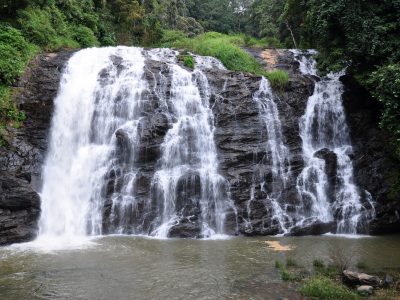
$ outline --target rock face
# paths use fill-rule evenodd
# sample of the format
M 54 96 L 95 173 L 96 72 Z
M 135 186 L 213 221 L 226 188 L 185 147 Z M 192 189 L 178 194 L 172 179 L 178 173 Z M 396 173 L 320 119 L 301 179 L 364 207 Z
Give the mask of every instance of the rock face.
M 231 198 L 236 208 L 237 216 L 230 211 L 226 216 L 225 232 L 232 234 L 238 233 L 248 235 L 270 235 L 282 233 L 279 225 L 273 217 L 272 203 L 266 197 L 273 183 L 271 168 L 266 164 L 268 131 L 260 117 L 259 108 L 253 98 L 260 85 L 260 77 L 229 71 L 211 69 L 205 71 L 212 91 L 210 103 L 214 116 L 215 129 L 214 137 L 218 152 L 219 172 L 229 182 Z M 57 93 L 62 70 L 72 53 L 68 50 L 54 54 L 40 55 L 31 65 L 26 75 L 21 79 L 16 88 L 19 92 L 16 98 L 27 119 L 21 129 L 9 129 L 8 146 L 0 149 L 0 245 L 29 240 L 35 236 L 40 209 L 38 193 L 41 185 L 40 176 L 48 141 L 47 137 L 50 126 L 54 99 Z M 171 124 L 168 109 L 160 101 L 160 94 L 169 102 L 170 75 L 166 64 L 147 59 L 144 77 L 151 88 L 143 105 L 138 147 L 132 150 L 126 141 L 127 133 L 122 130 L 115 131 L 118 147 L 117 152 L 120 170 L 107 173 L 102 195 L 105 199 L 103 211 L 103 233 L 113 233 L 122 218 L 117 207 L 112 208 L 111 196 L 122 189 L 122 172 L 130 162 L 128 152 L 137 151 L 135 164 L 139 170 L 134 190 L 139 212 L 146 213 L 138 225 L 149 230 L 153 229 L 151 223 L 157 213 L 157 196 L 152 189 L 152 180 L 161 155 L 160 147 Z M 391 175 L 397 168 L 390 159 L 386 133 L 379 129 L 376 104 L 370 99 L 364 101 L 362 90 L 346 76 L 343 80 L 345 86 L 344 103 L 354 149 L 354 160 L 355 178 L 360 188 L 367 189 L 376 203 L 376 218 L 367 231 L 376 234 L 400 231 L 400 206 L 389 200 Z M 314 78 L 302 75 L 298 70 L 298 65 L 288 51 L 279 51 L 278 56 L 274 61 L 276 65 L 289 71 L 290 78 L 285 90 L 276 92 L 276 102 L 282 127 L 282 134 L 290 154 L 291 177 L 285 187 L 280 187 L 289 211 L 294 211 L 299 201 L 296 186 L 296 179 L 304 167 L 302 152 L 302 143 L 299 132 L 299 119 L 304 113 L 308 98 L 314 91 Z M 183 178 L 177 189 L 177 204 L 182 212 L 182 218 L 169 232 L 170 237 L 199 237 L 197 201 L 200 191 L 195 173 L 187 178 Z M 325 224 L 310 218 L 305 226 L 293 228 L 292 235 L 320 234 L 334 230 L 335 222 Z M 325 161 L 330 193 L 334 193 L 337 161 L 335 154 L 323 148 L 316 156 Z M 116 68 L 121 67 L 120 58 L 114 57 L 112 61 Z M 99 77 L 100 81 L 107 77 L 107 69 Z M 258 171 L 263 177 L 254 176 Z M 260 188 L 265 181 L 265 189 Z
M 47 146 L 47 136 L 50 126 L 53 107 L 53 100 L 57 94 L 61 73 L 66 62 L 73 53 L 69 51 L 63 51 L 56 54 L 39 55 L 30 65 L 26 73 L 20 80 L 15 88 L 16 96 L 20 109 L 24 111 L 27 117 L 21 129 L 7 128 L 6 139 L 9 145 L 0 148 L 0 245 L 32 240 L 36 235 L 40 210 L 40 200 L 37 192 L 40 187 L 40 174 Z
M 369 275 L 364 273 L 360 273 L 354 272 L 348 270 L 344 270 L 343 273 L 343 278 L 344 282 L 348 284 L 353 286 L 358 285 L 366 285 L 374 287 L 378 287 L 382 285 L 382 281 L 376 276 Z
M 28 241 L 35 237 L 37 228 L 37 222 L 40 212 L 40 199 L 38 194 L 33 190 L 25 179 L 20 179 L 0 171 L 0 245 Z

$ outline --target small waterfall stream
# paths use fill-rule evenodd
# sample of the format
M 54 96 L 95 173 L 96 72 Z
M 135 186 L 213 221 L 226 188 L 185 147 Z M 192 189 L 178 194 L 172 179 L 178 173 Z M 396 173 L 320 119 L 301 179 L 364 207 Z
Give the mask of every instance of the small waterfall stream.
M 162 148 L 161 168 L 155 173 L 153 185 L 162 211 L 160 215 L 159 224 L 153 234 L 159 237 L 167 237 L 172 228 L 182 222 L 182 218 L 187 222 L 201 222 L 200 236 L 207 237 L 217 234 L 224 234 L 225 213 L 228 209 L 233 207 L 229 199 L 229 187 L 227 182 L 217 171 L 218 163 L 215 144 L 213 138 L 213 114 L 209 107 L 210 88 L 206 77 L 199 68 L 213 67 L 212 60 L 206 58 L 203 62 L 198 56 L 195 60 L 199 66 L 194 72 L 190 72 L 175 64 L 169 66 L 172 72 L 171 91 L 171 99 L 173 116 L 176 120 L 166 135 Z M 180 197 L 182 180 L 190 184 L 190 189 L 185 192 L 187 198 Z M 196 210 L 201 210 L 198 217 Z
M 344 110 L 342 103 L 343 86 L 339 79 L 345 72 L 339 72 L 326 76 L 315 82 L 314 94 L 309 98 L 305 113 L 300 120 L 300 133 L 303 143 L 303 155 L 305 163 L 305 167 L 297 179 L 297 188 L 301 196 L 302 202 L 297 213 L 301 218 L 298 224 L 303 225 L 316 219 L 325 223 L 335 220 L 337 221 L 337 233 L 356 234 L 374 215 L 372 199 L 367 191 L 361 191 L 354 182 L 353 167 L 351 158 L 352 148 Z M 317 52 L 310 50 L 303 53 L 297 50 L 291 50 L 300 65 L 300 70 L 303 74 L 317 76 L 316 63 L 312 56 Z M 364 200 L 360 195 L 364 193 Z
M 250 220 L 251 214 L 251 203 L 254 199 L 255 181 L 260 182 L 260 190 L 264 192 L 267 196 L 264 202 L 267 208 L 271 210 L 272 219 L 270 224 L 263 224 L 266 226 L 279 225 L 285 234 L 287 231 L 287 224 L 291 222 L 291 217 L 285 212 L 285 199 L 282 199 L 282 191 L 285 189 L 291 175 L 290 168 L 289 150 L 284 143 L 279 113 L 270 84 L 266 78 L 262 77 L 258 91 L 253 95 L 253 99 L 257 104 L 261 121 L 267 132 L 266 155 L 260 163 L 268 167 L 268 171 L 271 175 L 271 186 L 267 187 L 265 182 L 267 174 L 264 173 L 264 168 L 258 167 L 258 171 L 253 174 L 253 180 L 250 198 L 247 205 L 247 214 L 249 217 L 248 223 L 251 224 Z

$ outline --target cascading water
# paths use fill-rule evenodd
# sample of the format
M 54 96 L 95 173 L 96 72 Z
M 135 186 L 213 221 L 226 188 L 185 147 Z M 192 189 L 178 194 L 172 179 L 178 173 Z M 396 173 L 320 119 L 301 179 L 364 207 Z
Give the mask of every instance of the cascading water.
M 42 205 L 39 238 L 50 237 L 72 237 L 110 233 L 149 234 L 161 237 L 169 236 L 170 229 L 180 223 L 191 224 L 200 228 L 195 236 L 207 236 L 224 233 L 224 224 L 227 211 L 234 211 L 229 195 L 229 187 L 226 180 L 218 173 L 218 162 L 213 136 L 214 129 L 212 112 L 209 107 L 210 88 L 202 68 L 218 66 L 218 61 L 207 58 L 196 57 L 199 67 L 192 72 L 177 65 L 177 52 L 166 49 L 144 51 L 140 48 L 117 47 L 113 48 L 88 49 L 77 52 L 69 61 L 62 78 L 59 94 L 56 99 L 50 139 L 50 145 L 43 172 Z M 145 203 L 137 198 L 136 186 L 144 171 L 138 162 L 142 136 L 142 124 L 147 116 L 146 109 L 152 96 L 158 99 L 159 110 L 166 116 L 170 125 L 161 147 L 162 155 L 152 181 L 152 197 L 156 198 L 156 210 L 153 206 L 154 202 L 151 198 Z M 146 79 L 146 59 L 162 62 L 169 70 L 170 79 L 161 74 L 152 74 L 160 81 L 152 87 Z
M 265 166 L 269 166 L 269 172 L 272 178 L 270 188 L 267 189 L 265 181 L 265 173 L 264 168 L 257 167 L 258 170 L 254 172 L 250 198 L 247 207 L 247 215 L 251 218 L 251 201 L 254 201 L 255 180 L 260 183 L 260 190 L 264 192 L 268 196 L 265 200 L 265 205 L 271 209 L 272 220 L 271 224 L 265 224 L 264 226 L 278 225 L 283 232 L 287 232 L 287 227 L 291 222 L 291 217 L 286 213 L 284 201 L 281 197 L 284 190 L 290 178 L 290 166 L 289 151 L 284 143 L 278 109 L 276 105 L 270 84 L 266 78 L 262 77 L 260 84 L 259 90 L 253 95 L 253 99 L 256 103 L 258 107 L 261 121 L 267 132 L 267 144 L 266 155 L 260 163 Z
M 369 193 L 364 190 L 365 200 L 362 199 L 359 188 L 354 183 L 352 162 L 350 157 L 352 149 L 342 101 L 343 86 L 339 79 L 345 72 L 340 72 L 321 78 L 315 84 L 314 94 L 308 99 L 306 111 L 300 121 L 300 133 L 303 144 L 303 154 L 305 166 L 297 180 L 297 187 L 302 199 L 297 212 L 298 218 L 297 225 L 302 225 L 316 219 L 323 222 L 337 221 L 337 232 L 355 234 L 374 216 L 374 209 Z M 311 56 L 317 52 L 311 50 L 304 53 L 297 50 L 292 50 L 296 60 L 300 63 L 300 70 L 303 74 L 317 76 L 316 61 Z
M 126 130 L 131 132 L 133 141 L 138 117 L 137 110 L 140 105 L 140 92 L 146 88 L 146 83 L 141 80 L 143 72 L 144 59 L 139 48 L 105 48 L 101 49 L 86 49 L 75 54 L 70 60 L 63 75 L 59 94 L 55 102 L 55 111 L 52 123 L 49 151 L 45 164 L 43 173 L 42 206 L 42 214 L 40 224 L 40 236 L 82 236 L 88 234 L 95 235 L 101 233 L 101 216 L 102 210 L 101 195 L 102 179 L 106 172 L 115 163 L 112 155 L 115 150 L 116 139 L 114 134 L 116 130 Z M 123 58 L 128 67 L 122 70 L 118 68 L 118 63 L 112 55 L 117 55 Z M 134 176 L 132 170 L 128 170 L 129 176 Z
M 201 222 L 199 236 L 207 237 L 217 234 L 223 234 L 226 212 L 235 208 L 229 198 L 229 186 L 226 180 L 217 172 L 218 163 L 213 133 L 214 129 L 212 112 L 209 107 L 210 89 L 207 78 L 200 69 L 214 67 L 223 68 L 222 64 L 215 60 L 207 57 L 195 57 L 197 68 L 191 72 L 175 64 L 168 64 L 172 73 L 170 102 L 173 117 L 176 121 L 172 124 L 172 128 L 167 132 L 162 148 L 161 168 L 155 174 L 153 183 L 155 192 L 158 199 L 161 210 L 158 221 L 157 227 L 152 234 L 162 238 L 167 236 L 174 227 L 184 224 L 195 224 Z M 187 199 L 182 199 L 182 181 L 184 181 Z

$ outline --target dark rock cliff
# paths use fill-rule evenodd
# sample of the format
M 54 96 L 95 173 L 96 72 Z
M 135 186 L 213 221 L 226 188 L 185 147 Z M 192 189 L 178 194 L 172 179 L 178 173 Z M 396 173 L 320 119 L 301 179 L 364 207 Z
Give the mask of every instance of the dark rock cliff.
M 218 151 L 220 173 L 230 182 L 230 193 L 237 209 L 239 233 L 250 235 L 279 234 L 279 228 L 272 218 L 271 211 L 265 192 L 259 188 L 261 180 L 265 180 L 267 186 L 271 184 L 271 171 L 265 163 L 267 130 L 260 120 L 259 110 L 252 96 L 259 89 L 260 77 L 216 69 L 205 71 L 213 92 L 210 104 L 214 113 L 215 139 Z M 56 54 L 40 55 L 31 65 L 27 73 L 18 83 L 16 99 L 28 117 L 21 129 L 9 129 L 8 146 L 0 149 L 0 244 L 26 241 L 35 237 L 40 209 L 38 192 L 41 184 L 40 174 L 46 150 L 54 99 L 57 93 L 62 69 L 73 52 L 62 51 Z M 344 78 L 346 88 L 344 102 L 354 148 L 354 158 L 355 176 L 358 184 L 369 191 L 376 202 L 377 218 L 371 225 L 371 233 L 399 232 L 400 209 L 398 205 L 389 201 L 390 183 L 387 179 L 396 168 L 390 158 L 386 134 L 378 128 L 375 103 L 362 101 L 363 93 L 351 80 Z M 139 210 L 148 212 L 141 226 L 146 228 L 157 213 L 157 197 L 151 189 L 151 181 L 161 154 L 160 146 L 171 123 L 168 117 L 168 107 L 163 106 L 160 100 L 163 96 L 167 102 L 170 83 L 168 69 L 165 63 L 148 60 L 144 75 L 152 88 L 147 95 L 140 124 L 140 143 L 136 162 L 139 172 L 135 190 Z M 277 64 L 290 71 L 290 79 L 286 89 L 275 94 L 282 125 L 284 140 L 290 151 L 291 179 L 281 193 L 289 206 L 298 202 L 295 179 L 304 166 L 298 120 L 304 113 L 308 97 L 313 93 L 314 83 L 312 77 L 302 76 L 297 69 L 297 64 L 289 52 L 280 52 Z M 107 177 L 102 196 L 106 199 L 103 214 L 107 217 L 111 210 L 111 195 L 121 188 L 121 175 L 113 171 Z M 185 198 L 195 198 L 199 192 L 195 173 L 178 192 Z M 181 227 L 171 229 L 170 236 L 197 236 L 198 228 L 190 222 L 182 223 Z M 126 148 L 124 132 L 116 131 L 120 155 L 121 171 L 127 163 L 124 153 L 131 150 Z M 313 234 L 318 227 L 323 231 L 332 229 L 331 224 L 317 224 L 313 227 L 297 230 L 296 234 Z M 231 214 L 227 214 L 227 233 L 235 233 L 235 217 Z M 104 217 L 103 233 L 112 232 L 115 225 Z M 259 168 L 263 168 L 264 178 L 253 177 Z M 188 215 L 196 214 L 196 207 L 187 207 Z M 329 153 L 321 153 L 322 158 L 330 160 Z M 249 209 L 247 203 L 253 193 L 253 200 Z M 118 68 L 118 57 L 113 62 Z M 251 184 L 256 182 L 254 192 Z M 194 188 L 185 189 L 189 185 Z
M 22 127 L 18 129 L 8 128 L 6 139 L 9 144 L 5 147 L 0 147 L 0 245 L 32 240 L 36 236 L 40 211 L 40 199 L 37 193 L 40 187 L 40 174 L 47 146 L 47 136 L 50 126 L 53 107 L 53 99 L 56 97 L 63 67 L 72 54 L 69 50 L 63 52 L 40 55 L 31 63 L 26 73 L 19 81 L 14 89 L 16 100 L 21 110 L 25 112 L 27 118 Z

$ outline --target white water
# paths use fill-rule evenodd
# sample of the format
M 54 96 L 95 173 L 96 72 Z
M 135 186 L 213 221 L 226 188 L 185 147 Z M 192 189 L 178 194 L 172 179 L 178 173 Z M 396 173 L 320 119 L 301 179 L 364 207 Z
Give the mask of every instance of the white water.
M 209 106 L 209 100 L 211 93 L 207 78 L 201 70 L 203 68 L 211 68 L 215 66 L 223 68 L 222 64 L 219 65 L 209 58 L 196 57 L 196 70 L 191 72 L 175 64 L 168 64 L 172 73 L 170 102 L 173 117 L 177 120 L 172 124 L 172 128 L 167 133 L 162 148 L 161 168 L 156 172 L 153 183 L 162 209 L 160 216 L 159 225 L 152 234 L 162 238 L 167 237 L 171 228 L 179 224 L 181 219 L 192 210 L 191 206 L 200 208 L 201 236 L 208 237 L 223 234 L 226 214 L 228 209 L 234 210 L 234 206 L 229 198 L 229 187 L 227 181 L 217 172 L 218 164 L 216 148 L 214 141 L 214 121 L 212 112 Z M 199 189 L 191 198 L 183 200 L 190 204 L 182 205 L 179 201 L 178 185 L 183 178 L 189 185 L 191 190 Z M 196 216 L 192 215 L 184 218 L 196 223 Z
M 140 102 L 140 92 L 146 88 L 146 83 L 140 80 L 143 72 L 144 59 L 139 48 L 120 48 L 85 49 L 77 53 L 71 58 L 63 75 L 58 96 L 55 100 L 55 110 L 52 125 L 49 150 L 43 170 L 42 209 L 39 234 L 40 238 L 61 236 L 70 238 L 74 238 L 87 235 L 96 235 L 101 234 L 101 215 L 102 203 L 99 203 L 103 177 L 113 162 L 110 158 L 115 148 L 116 139 L 114 134 L 117 129 L 128 131 L 134 135 L 137 124 L 136 110 Z M 121 56 L 129 67 L 118 74 L 117 68 L 113 66 L 109 56 L 117 54 Z M 106 68 L 109 74 L 104 78 L 99 80 L 99 73 Z
M 287 233 L 287 224 L 291 222 L 291 218 L 285 211 L 285 199 L 281 199 L 282 190 L 286 188 L 289 179 L 291 175 L 290 168 L 289 150 L 284 143 L 279 113 L 270 84 L 266 78 L 262 77 L 260 84 L 259 90 L 253 95 L 253 99 L 257 104 L 259 110 L 260 118 L 267 132 L 266 152 L 266 156 L 261 163 L 270 167 L 269 171 L 272 175 L 272 187 L 267 191 L 265 184 L 265 176 L 263 168 L 258 168 L 258 174 L 253 176 L 253 180 L 250 198 L 247 205 L 247 214 L 251 217 L 251 201 L 254 201 L 254 181 L 257 176 L 260 183 L 260 189 L 268 195 L 265 201 L 265 205 L 272 210 L 272 223 L 278 223 L 281 229 Z M 272 224 L 265 224 L 269 226 Z
M 372 200 L 368 192 L 364 192 L 367 205 L 363 206 L 359 188 L 354 184 L 353 167 L 351 158 L 352 148 L 342 102 L 343 86 L 339 79 L 345 72 L 340 72 L 321 78 L 315 84 L 314 94 L 308 99 L 306 110 L 300 121 L 300 133 L 303 144 L 303 155 L 305 163 L 305 167 L 297 179 L 297 188 L 303 200 L 297 212 L 300 219 L 297 224 L 303 224 L 309 220 L 318 219 L 323 222 L 329 222 L 335 218 L 337 222 L 337 233 L 356 234 L 359 226 L 372 218 L 374 214 Z M 328 194 L 329 181 L 327 176 L 325 160 L 317 157 L 316 153 L 325 148 L 336 156 L 336 183 L 332 195 Z M 312 56 L 316 52 L 310 51 L 303 53 L 297 50 L 291 50 L 300 65 L 300 71 L 306 75 L 317 75 L 316 63 Z
M 59 93 L 55 101 L 55 108 L 52 124 L 49 149 L 43 170 L 42 211 L 38 241 L 77 244 L 87 236 L 103 235 L 104 222 L 110 223 L 106 233 L 125 234 L 146 234 L 134 222 L 141 219 L 135 192 L 135 184 L 139 171 L 135 161 L 137 156 L 136 149 L 139 145 L 139 128 L 149 91 L 153 89 L 144 78 L 145 58 L 166 62 L 172 73 L 170 99 L 166 101 L 165 90 L 154 90 L 162 106 L 171 112 L 172 127 L 167 133 L 162 148 L 161 168 L 154 174 L 153 183 L 161 196 L 159 206 L 159 227 L 151 233 L 158 237 L 166 237 L 171 226 L 179 221 L 182 212 L 176 209 L 176 190 L 178 181 L 188 175 L 200 177 L 200 220 L 203 236 L 223 234 L 226 210 L 233 207 L 229 199 L 228 184 L 217 172 L 218 164 L 213 136 L 214 129 L 213 116 L 208 103 L 210 92 L 206 77 L 199 68 L 192 73 L 176 64 L 176 51 L 165 49 L 146 51 L 140 48 L 117 47 L 113 48 L 95 48 L 79 51 L 71 58 L 62 77 Z M 196 57 L 196 62 L 203 68 L 215 66 L 216 62 L 207 58 Z M 111 201 L 109 216 L 104 220 L 105 201 Z M 112 195 L 106 195 L 107 186 L 111 181 Z M 161 80 L 167 81 L 166 77 L 160 76 Z M 166 88 L 166 82 L 159 84 Z

